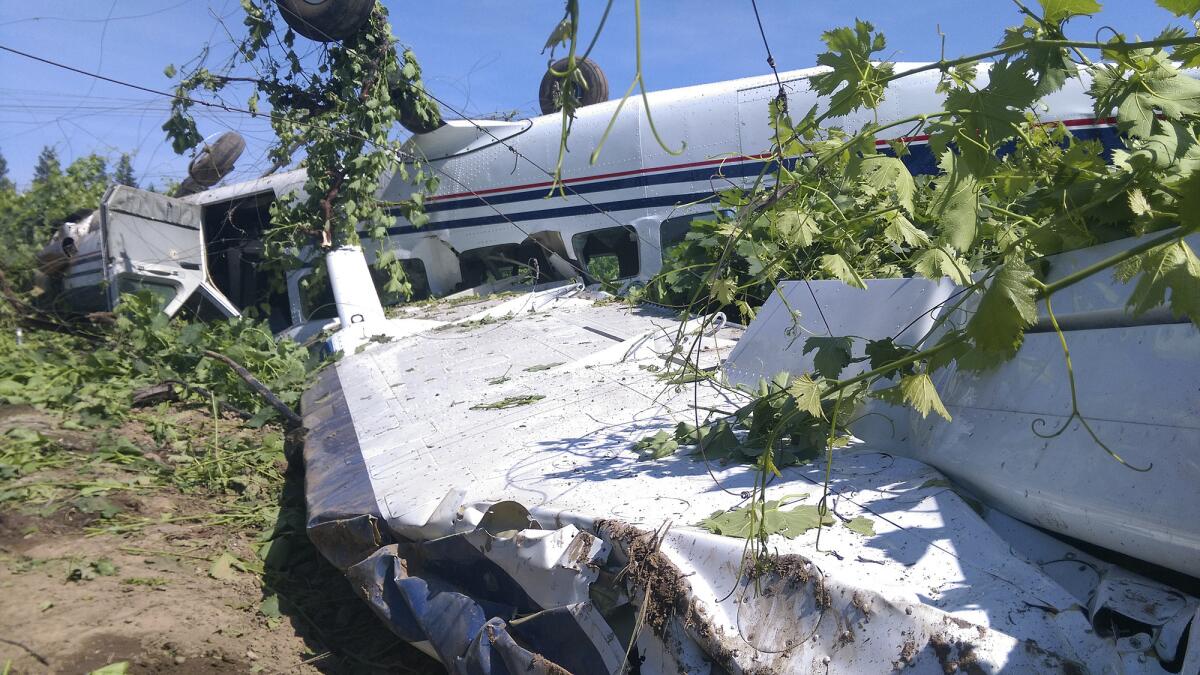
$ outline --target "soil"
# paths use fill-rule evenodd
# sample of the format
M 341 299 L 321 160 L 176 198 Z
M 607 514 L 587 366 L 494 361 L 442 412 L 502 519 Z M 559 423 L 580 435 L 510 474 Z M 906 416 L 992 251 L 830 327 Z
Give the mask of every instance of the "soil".
M 302 512 L 303 476 L 290 470 L 280 502 L 279 541 L 286 539 L 285 564 L 259 575 L 261 533 L 187 521 L 213 512 L 212 495 L 184 494 L 168 485 L 134 493 L 111 493 L 105 498 L 126 513 L 155 519 L 169 513 L 174 521 L 153 523 L 126 534 L 107 532 L 99 515 L 80 510 L 74 501 L 57 506 L 0 508 L 0 673 L 86 673 L 116 662 L 127 662 L 127 673 L 287 672 L 292 673 L 404 672 L 441 673 L 446 671 L 436 662 L 395 637 L 355 594 L 341 573 L 319 557 L 300 527 L 288 526 Z M 212 560 L 226 552 L 252 569 L 214 570 Z M 38 480 L 54 481 L 71 477 L 71 468 L 39 472 Z M 261 610 L 265 597 L 278 596 L 279 612 L 270 617 Z

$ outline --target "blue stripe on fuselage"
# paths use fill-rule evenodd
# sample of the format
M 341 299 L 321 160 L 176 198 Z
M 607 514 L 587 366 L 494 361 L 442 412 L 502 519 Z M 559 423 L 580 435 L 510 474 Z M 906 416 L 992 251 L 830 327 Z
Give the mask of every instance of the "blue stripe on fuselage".
M 717 201 L 717 195 L 707 191 L 680 194 L 642 197 L 603 202 L 596 202 L 502 214 L 498 213 L 429 223 L 424 230 L 453 229 L 502 223 L 568 217 L 615 211 L 623 211 Z M 590 194 L 624 189 L 705 181 L 717 178 L 740 178 L 756 176 L 765 169 L 769 173 L 775 169 L 774 161 L 750 160 L 742 162 L 650 174 L 644 174 L 565 186 L 568 196 Z M 444 213 L 461 209 L 503 205 L 545 199 L 550 192 L 548 188 L 538 188 L 484 196 L 470 196 L 449 201 L 429 203 L 425 209 L 427 214 Z M 908 145 L 909 152 L 901 159 L 914 175 L 932 175 L 938 172 L 938 161 L 927 143 Z M 1079 140 L 1099 140 L 1104 147 L 1105 160 L 1109 159 L 1113 150 L 1123 146 L 1115 127 L 1106 127 L 1072 129 L 1071 133 Z M 407 224 L 388 228 L 389 236 L 421 230 Z M 890 147 L 881 148 L 882 155 L 895 156 Z M 1000 150 L 1001 156 L 1011 151 L 1010 146 Z M 400 215 L 400 209 L 391 209 L 391 215 Z M 794 166 L 794 159 L 786 163 Z

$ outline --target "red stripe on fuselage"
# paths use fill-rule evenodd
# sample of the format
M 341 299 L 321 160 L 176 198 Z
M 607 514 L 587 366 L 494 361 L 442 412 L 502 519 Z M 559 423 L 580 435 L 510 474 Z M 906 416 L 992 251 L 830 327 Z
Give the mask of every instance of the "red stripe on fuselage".
M 772 155 L 768 153 L 755 155 L 730 157 L 654 167 L 650 167 L 564 179 L 560 182 L 565 185 L 635 175 L 707 166 L 711 166 L 755 160 L 769 159 Z M 434 202 L 466 197 L 477 197 L 493 194 L 538 188 L 551 188 L 554 184 L 553 180 L 541 182 L 507 186 L 428 197 L 427 202 Z M 1048 122 L 1047 125 L 1060 124 L 1069 127 L 1110 125 L 1115 123 L 1114 117 L 1100 119 L 1088 118 Z M 876 140 L 876 145 L 882 147 L 891 142 L 910 143 L 927 142 L 930 135 L 916 135 L 891 139 Z

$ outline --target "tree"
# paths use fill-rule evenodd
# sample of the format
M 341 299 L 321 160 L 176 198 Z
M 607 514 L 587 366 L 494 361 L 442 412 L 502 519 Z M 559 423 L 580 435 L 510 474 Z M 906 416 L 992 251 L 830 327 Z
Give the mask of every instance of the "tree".
M 8 176 L 8 168 L 6 159 L 0 153 L 0 192 L 12 191 L 16 188 Z
M 34 171 L 33 181 L 36 183 L 45 183 L 52 179 L 61 175 L 61 165 L 55 149 L 50 146 L 44 146 L 38 158 L 38 161 Z
M 112 178 L 115 183 L 131 187 L 137 188 L 138 184 L 132 166 L 131 157 L 129 153 L 122 153 L 114 170 Z
M 391 209 L 399 208 L 414 226 L 427 222 L 420 197 L 389 205 L 377 198 L 382 183 L 390 172 L 431 188 L 435 179 L 419 161 L 396 162 L 402 151 L 393 131 L 406 121 L 433 125 L 440 117 L 435 103 L 427 97 L 420 79 L 420 69 L 411 51 L 397 48 L 383 3 L 375 1 L 370 17 L 356 34 L 324 46 L 313 65 L 303 66 L 313 46 L 288 28 L 274 1 L 243 0 L 248 35 L 235 46 L 238 56 L 216 73 L 201 65 L 181 76 L 169 120 L 162 127 L 180 154 L 203 140 L 190 110 L 194 101 L 233 86 L 249 86 L 247 108 L 255 111 L 263 99 L 271 108 L 271 124 L 277 138 L 269 154 L 273 161 L 287 161 L 295 151 L 304 153 L 306 170 L 305 199 L 275 201 L 272 207 L 271 227 L 263 234 L 271 263 L 296 260 L 286 251 L 358 243 L 358 224 L 365 225 L 364 234 L 378 242 L 385 241 Z M 385 292 L 410 294 L 400 261 L 390 248 L 380 246 L 374 264 L 391 275 Z M 171 78 L 178 71 L 169 65 L 165 72 Z

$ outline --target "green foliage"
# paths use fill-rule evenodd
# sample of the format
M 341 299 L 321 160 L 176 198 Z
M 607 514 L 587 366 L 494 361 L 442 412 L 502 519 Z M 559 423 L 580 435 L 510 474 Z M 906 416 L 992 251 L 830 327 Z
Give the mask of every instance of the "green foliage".
M 221 353 L 243 365 L 286 403 L 295 407 L 313 369 L 320 365 L 300 345 L 288 340 L 276 341 L 263 324 L 247 319 L 203 324 L 168 319 L 150 294 L 124 295 L 113 331 L 96 338 L 31 330 L 18 345 L 12 330 L 0 331 L 0 345 L 7 357 L 0 361 L 0 404 L 25 404 L 74 417 L 89 426 L 104 427 L 118 424 L 131 414 L 130 406 L 134 390 L 170 380 L 183 382 L 210 392 L 218 401 L 252 413 L 263 422 L 278 415 L 228 367 L 203 354 L 206 349 Z
M 113 172 L 112 181 L 118 184 L 136 188 L 138 187 L 138 182 L 134 173 L 131 156 L 127 153 L 122 153 Z
M 1097 12 L 1096 0 L 1040 0 L 1040 12 L 1018 3 L 1022 23 L 1006 30 L 996 50 L 899 72 L 879 55 L 887 45 L 866 21 L 824 33 L 827 50 L 816 60 L 830 69 L 810 78 L 811 89 L 829 99 L 793 119 L 784 100 L 773 100 L 766 113 L 773 130 L 772 162 L 751 188 L 723 192 L 714 219 L 695 219 L 683 242 L 666 253 L 663 272 L 647 286 L 647 297 L 700 313 L 718 309 L 748 320 L 785 279 L 836 279 L 860 289 L 869 278 L 912 276 L 948 278 L 963 288 L 949 314 L 970 314 L 964 326 L 942 317 L 914 346 L 887 339 L 868 341 L 857 352 L 854 336 L 808 337 L 802 351 L 813 356 L 813 372 L 794 378 L 785 373 L 762 385 L 738 411 L 697 428 L 682 424 L 673 438 L 680 446 L 720 438 L 706 459 L 753 462 L 757 473 L 749 506 L 716 514 L 701 524 L 714 532 L 753 539 L 751 553 L 765 556 L 768 536 L 789 530 L 779 502 L 766 499 L 766 488 L 786 463 L 831 455 L 848 437 L 856 407 L 865 394 L 950 420 L 930 374 L 955 363 L 961 369 L 989 369 L 1014 356 L 1038 315 L 1038 303 L 1090 275 L 1112 269 L 1132 287 L 1128 310 L 1135 315 L 1163 306 L 1200 327 L 1200 259 L 1182 238 L 1200 228 L 1200 82 L 1183 69 L 1200 66 L 1200 35 L 1173 28 L 1148 42 L 1130 42 L 1114 29 L 1111 39 L 1089 43 L 1067 39 L 1064 30 L 1073 18 Z M 1125 145 L 1107 160 L 1099 142 L 1076 139 L 1063 124 L 1044 122 L 1042 100 L 1081 72 L 1091 77 L 1090 93 L 1097 118 L 1115 117 Z M 944 97 L 939 110 L 879 123 L 889 82 L 936 69 L 942 74 L 935 90 Z M 1052 282 L 1040 279 L 1042 257 L 1137 236 L 1143 238 L 1104 260 Z M 899 159 L 908 151 L 902 139 L 877 148 L 876 140 L 927 134 L 940 167 L 937 176 L 913 176 Z M 1179 17 L 1197 14 L 1200 4 L 1189 0 L 1159 0 Z M 850 130 L 829 125 L 852 112 L 866 124 Z M 863 534 L 874 533 L 870 521 L 855 519 L 846 526 Z M 666 452 L 670 440 L 660 433 L 649 453 Z M 791 337 L 811 332 L 795 314 Z M 1093 439 L 1114 458 L 1125 463 L 1088 428 Z M 1073 415 L 1086 425 L 1073 396 Z M 847 370 L 866 360 L 870 368 Z
M 58 158 L 56 150 L 50 146 L 44 146 L 39 155 L 37 163 L 34 170 L 33 182 L 38 183 L 47 181 L 61 176 L 61 164 Z
M 0 193 L 15 190 L 15 186 L 9 177 L 9 173 L 7 161 L 1 153 L 0 155 Z
M 0 266 L 16 288 L 27 288 L 31 285 L 32 271 L 38 266 L 33 254 L 50 239 L 54 227 L 82 213 L 84 216 L 99 205 L 99 201 L 108 184 L 105 160 L 97 155 L 88 155 L 75 160 L 67 168 L 65 172 L 60 169 L 56 154 L 48 147 L 43 153 L 34 180 L 27 190 L 19 192 L 10 184 L 0 180 Z
M 316 244 L 326 246 L 358 243 L 360 236 L 386 243 L 386 228 L 395 221 L 394 208 L 416 226 L 426 223 L 421 192 L 402 202 L 388 204 L 379 198 L 382 186 L 394 176 L 433 189 L 437 181 L 418 159 L 396 160 L 405 155 L 393 132 L 398 124 L 436 123 L 441 118 L 436 105 L 425 93 L 416 58 L 409 49 L 398 54 L 384 4 L 377 2 L 367 24 L 356 35 L 323 48 L 313 63 L 305 56 L 310 47 L 286 28 L 274 2 L 243 0 L 245 36 L 237 45 L 238 57 L 217 72 L 201 65 L 180 77 L 170 117 L 163 128 L 180 154 L 197 145 L 202 138 L 191 112 L 191 98 L 249 85 L 248 106 L 255 111 L 263 100 L 270 107 L 269 118 L 277 139 L 270 152 L 271 160 L 287 162 L 297 150 L 305 155 L 306 180 L 303 200 L 278 200 L 272 204 L 271 227 L 264 233 L 267 249 L 264 258 L 281 269 L 302 265 L 293 252 Z M 383 291 L 410 297 L 413 290 L 395 253 L 380 242 L 373 265 L 389 275 Z M 179 74 L 171 65 L 165 70 L 169 78 Z M 275 283 L 283 284 L 281 273 Z
M 981 298 L 979 304 L 966 329 L 975 346 L 985 351 L 998 353 L 1006 357 L 1011 356 L 1020 347 L 1025 329 L 1034 323 L 1037 317 L 1034 288 L 1031 284 L 1034 273 L 1023 260 L 1011 260 L 1003 266 L 993 279 Z
M 807 493 L 768 501 L 763 504 L 752 504 L 728 511 L 717 511 L 698 525 L 713 533 L 738 538 L 767 537 L 777 534 L 792 539 L 812 529 L 834 524 L 833 516 L 827 512 L 822 513 L 820 506 L 800 504 L 784 511 L 782 507 L 808 497 Z
M 823 33 L 822 38 L 829 50 L 817 56 L 817 64 L 830 67 L 831 71 L 811 77 L 813 88 L 820 95 L 832 95 L 829 106 L 830 116 L 842 116 L 863 107 L 875 109 L 882 101 L 885 89 L 884 79 L 893 75 L 894 65 L 871 57 L 874 53 L 883 51 L 886 47 L 886 40 L 882 33 L 875 32 L 872 24 L 856 19 L 854 28 L 842 27 Z

